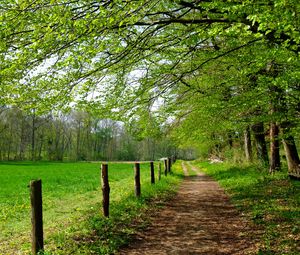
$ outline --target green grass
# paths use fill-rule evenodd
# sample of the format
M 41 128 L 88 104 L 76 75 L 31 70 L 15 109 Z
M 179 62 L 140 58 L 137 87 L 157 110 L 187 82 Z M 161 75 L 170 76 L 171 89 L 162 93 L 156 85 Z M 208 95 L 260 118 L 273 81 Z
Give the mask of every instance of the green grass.
M 174 174 L 167 177 L 162 176 L 162 180 L 154 185 L 150 185 L 150 171 L 149 164 L 141 164 L 141 173 L 142 197 L 138 199 L 134 197 L 134 178 L 133 165 L 127 164 L 109 164 L 109 176 L 111 191 L 110 195 L 111 199 L 110 214 L 109 220 L 103 217 L 101 209 L 101 201 L 102 197 L 100 185 L 100 164 L 92 163 L 71 163 L 21 162 L 15 163 L 5 162 L 0 164 L 0 181 L 1 185 L 0 194 L 0 254 L 13 254 L 17 253 L 30 254 L 30 205 L 28 183 L 33 179 L 42 179 L 43 185 L 43 203 L 45 246 L 46 254 L 106 254 L 113 253 L 119 246 L 128 242 L 135 231 L 146 224 L 147 215 L 153 206 L 158 207 L 160 203 L 174 192 L 181 178 L 179 165 L 174 167 Z
M 259 243 L 259 250 L 258 254 L 276 254 L 281 255 L 286 254 L 293 255 L 300 254 L 300 195 L 300 181 L 290 180 L 286 172 L 279 172 L 273 175 L 269 175 L 266 170 L 256 166 L 235 166 L 227 163 L 217 164 L 210 164 L 207 162 L 196 163 L 202 170 L 215 179 L 223 186 L 239 209 L 251 219 L 254 228 L 259 229 L 262 233 L 261 239 Z

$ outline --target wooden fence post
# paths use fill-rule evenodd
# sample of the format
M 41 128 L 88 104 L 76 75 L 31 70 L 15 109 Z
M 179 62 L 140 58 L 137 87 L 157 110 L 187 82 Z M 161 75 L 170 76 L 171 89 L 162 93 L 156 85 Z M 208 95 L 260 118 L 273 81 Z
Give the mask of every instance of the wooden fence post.
M 171 170 L 171 164 L 172 166 L 171 158 L 168 158 L 168 171 L 170 174 Z
M 140 197 L 141 193 L 140 175 L 140 165 L 139 163 L 135 163 L 134 167 L 135 173 L 135 193 L 136 197 Z
M 30 191 L 31 207 L 31 211 L 32 233 L 32 254 L 35 255 L 39 252 L 44 250 L 43 231 L 43 225 L 42 204 L 42 181 L 40 180 L 32 180 L 30 183 Z
M 154 163 L 152 160 L 150 163 L 151 180 L 151 184 L 155 184 L 155 178 L 154 167 Z
M 159 162 L 158 165 L 158 180 L 161 180 L 161 162 Z
M 103 198 L 102 202 L 103 208 L 103 213 L 105 217 L 109 217 L 109 197 L 110 189 L 108 177 L 108 164 L 102 164 L 101 168 L 102 178 L 102 192 Z
M 164 171 L 166 177 L 167 175 L 168 167 L 168 163 L 167 159 L 164 159 Z

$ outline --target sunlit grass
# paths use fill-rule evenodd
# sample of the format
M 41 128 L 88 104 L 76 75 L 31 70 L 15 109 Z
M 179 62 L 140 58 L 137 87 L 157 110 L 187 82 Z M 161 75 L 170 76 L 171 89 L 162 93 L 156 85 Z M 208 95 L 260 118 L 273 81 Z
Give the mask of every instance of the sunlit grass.
M 0 195 L 0 254 L 11 254 L 19 252 L 23 254 L 30 254 L 30 204 L 28 184 L 33 179 L 42 179 L 43 187 L 44 226 L 46 250 L 49 254 L 65 254 L 67 250 L 74 250 L 79 254 L 88 253 L 88 249 L 98 249 L 101 245 L 101 253 L 112 251 L 129 239 L 123 236 L 119 237 L 112 232 L 125 231 L 129 236 L 134 230 L 131 226 L 129 231 L 125 225 L 129 224 L 147 208 L 148 201 L 165 197 L 169 192 L 174 190 L 181 176 L 173 175 L 166 178 L 162 175 L 162 180 L 154 185 L 150 185 L 150 169 L 149 164 L 141 164 L 141 176 L 142 196 L 139 200 L 134 197 L 134 175 L 133 164 L 109 164 L 109 176 L 111 191 L 111 205 L 110 209 L 111 215 L 110 219 L 104 219 L 101 210 L 100 163 L 51 163 L 43 162 L 37 163 L 27 162 L 14 163 L 9 162 L 0 164 L 0 180 L 1 184 Z M 99 240 L 92 243 L 94 247 L 89 247 L 89 242 L 84 241 L 87 237 Z M 108 233 L 112 236 L 106 237 L 105 241 L 95 238 Z M 107 232 L 107 228 L 110 222 L 114 222 L 114 227 Z M 106 227 L 100 231 L 96 230 L 103 223 Z M 121 221 L 124 226 L 124 230 L 120 226 L 116 229 Z

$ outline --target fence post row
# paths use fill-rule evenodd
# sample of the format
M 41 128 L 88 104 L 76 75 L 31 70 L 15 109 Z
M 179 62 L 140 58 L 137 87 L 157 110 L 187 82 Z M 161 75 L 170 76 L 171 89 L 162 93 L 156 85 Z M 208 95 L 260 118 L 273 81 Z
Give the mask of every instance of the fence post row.
M 141 189 L 140 176 L 140 163 L 135 163 L 134 167 L 135 173 L 135 193 L 136 197 L 140 197 L 141 193 Z
M 32 254 L 35 255 L 44 250 L 43 231 L 43 223 L 42 202 L 42 181 L 40 180 L 32 180 L 30 183 L 30 191 L 31 207 L 31 211 L 32 233 Z
M 151 180 L 151 184 L 155 184 L 155 177 L 154 166 L 154 162 L 152 161 L 150 162 L 150 166 Z
M 30 183 L 31 214 L 32 230 L 32 254 L 35 255 L 44 250 L 43 229 L 43 223 L 42 200 L 42 180 L 32 180 Z M 103 204 L 103 212 L 105 217 L 109 217 L 109 197 L 110 189 L 108 177 L 108 164 L 102 164 L 101 167 L 102 182 Z M 135 163 L 134 167 L 135 171 L 135 194 L 137 197 L 141 196 L 140 170 L 140 163 Z M 167 177 L 167 171 L 171 172 L 171 158 L 169 158 L 164 160 L 164 172 Z M 154 162 L 150 161 L 151 183 L 154 184 L 155 182 Z M 159 162 L 158 167 L 158 180 L 161 180 L 161 162 Z
M 102 181 L 102 190 L 103 198 L 102 202 L 103 208 L 103 213 L 105 217 L 109 217 L 109 197 L 110 189 L 108 177 L 108 164 L 103 164 L 101 165 Z

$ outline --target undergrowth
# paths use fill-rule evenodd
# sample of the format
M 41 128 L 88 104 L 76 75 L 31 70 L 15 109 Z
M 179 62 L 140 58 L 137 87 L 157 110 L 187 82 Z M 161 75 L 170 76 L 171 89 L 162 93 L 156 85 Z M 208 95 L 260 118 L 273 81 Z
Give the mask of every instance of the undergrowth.
M 251 219 L 254 229 L 259 229 L 261 238 L 258 244 L 259 248 L 258 254 L 271 255 L 280 254 L 293 255 L 300 254 L 300 181 L 290 179 L 287 174 L 286 170 L 270 175 L 267 170 L 259 166 L 251 165 L 246 165 L 238 166 L 227 163 L 211 164 L 207 162 L 201 162 L 196 164 L 206 173 L 211 176 L 221 184 L 230 196 L 235 204 L 241 212 Z

